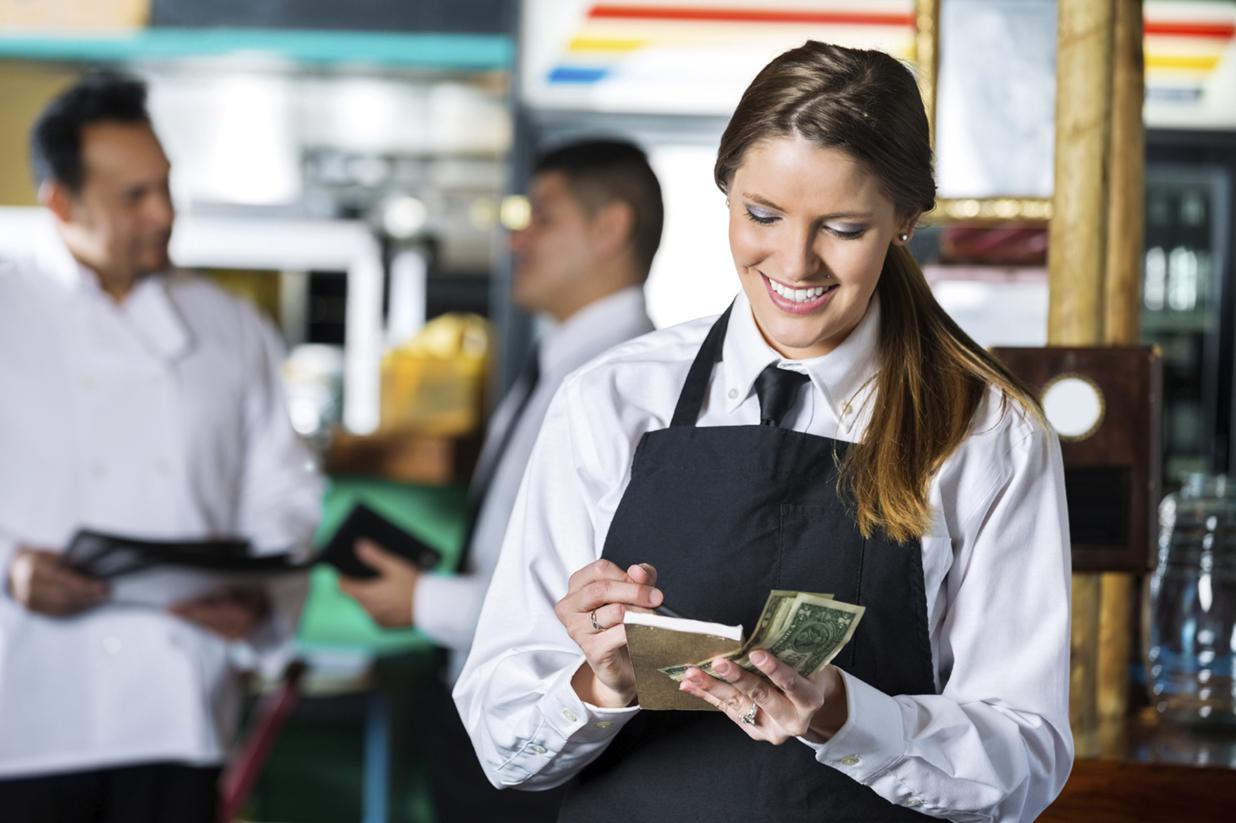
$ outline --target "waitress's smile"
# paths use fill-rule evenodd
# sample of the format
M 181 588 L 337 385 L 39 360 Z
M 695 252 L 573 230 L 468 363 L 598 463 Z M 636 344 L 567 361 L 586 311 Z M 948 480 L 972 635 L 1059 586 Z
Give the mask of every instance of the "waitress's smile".
M 809 314 L 825 307 L 840 284 L 834 283 L 824 285 L 800 284 L 796 286 L 782 283 L 761 273 L 765 280 L 772 303 L 780 309 L 795 314 Z

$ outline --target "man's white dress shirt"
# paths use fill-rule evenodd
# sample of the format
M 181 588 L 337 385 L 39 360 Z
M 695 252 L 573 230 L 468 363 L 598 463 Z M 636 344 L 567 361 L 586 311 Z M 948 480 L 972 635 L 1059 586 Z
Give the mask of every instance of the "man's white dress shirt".
M 248 537 L 258 550 L 306 549 L 319 517 L 321 482 L 311 458 L 290 426 L 282 396 L 280 345 L 271 327 L 248 305 L 199 278 L 179 273 L 145 277 L 119 305 L 99 287 L 96 276 L 76 263 L 58 239 L 51 235 L 34 253 L 0 265 L 0 568 L 6 584 L 0 586 L 0 777 L 16 777 L 163 760 L 205 765 L 221 763 L 234 730 L 240 695 L 230 643 L 205 630 L 153 608 L 109 604 L 71 618 L 53 618 L 27 611 L 6 588 L 14 549 L 21 545 L 62 550 L 78 527 L 152 538 Z M 294 632 L 304 591 L 303 583 L 274 586 L 274 612 L 249 643 L 255 651 L 277 656 Z
M 440 645 L 451 649 L 448 678 L 453 683 L 463 666 L 475 629 L 483 600 L 494 571 L 521 480 L 549 402 L 565 376 L 612 347 L 651 331 L 642 287 L 629 287 L 590 304 L 544 334 L 539 347 L 540 378 L 501 455 L 495 455 L 521 399 L 517 392 L 507 393 L 492 415 L 478 463 L 478 474 L 488 461 L 500 460 L 480 510 L 470 546 L 470 571 L 457 576 L 437 574 L 421 576 L 413 599 L 413 623 Z
M 848 722 L 826 743 L 800 738 L 824 768 L 838 769 L 893 802 L 938 817 L 961 821 L 1031 821 L 1060 791 L 1072 765 L 1073 747 L 1068 721 L 1070 555 L 1061 458 L 1057 438 L 1020 407 L 1004 405 L 994 389 L 979 407 L 967 439 L 944 463 L 929 486 L 934 521 L 921 546 L 937 695 L 888 695 L 843 672 L 848 702 Z M 481 615 L 474 646 L 453 695 L 489 778 L 495 785 L 549 788 L 567 781 L 598 756 L 639 708 L 604 710 L 581 702 L 569 682 L 585 659 L 552 611 L 573 572 L 598 558 L 626 485 L 635 448 L 644 433 L 668 427 L 690 365 L 714 319 L 710 317 L 663 330 L 623 345 L 568 377 L 549 408 L 511 519 L 505 546 Z M 764 341 L 740 293 L 698 426 L 755 425 L 760 421 L 754 379 L 772 361 L 810 376 L 810 384 L 788 416 L 795 430 L 852 442 L 860 439 L 868 421 L 878 363 L 879 306 L 876 300 L 847 341 L 826 356 L 799 362 L 784 361 Z

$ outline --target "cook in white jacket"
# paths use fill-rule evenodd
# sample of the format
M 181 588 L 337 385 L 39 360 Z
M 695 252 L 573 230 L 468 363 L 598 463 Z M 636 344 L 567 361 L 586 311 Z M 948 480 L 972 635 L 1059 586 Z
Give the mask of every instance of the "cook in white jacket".
M 94 75 L 51 102 L 32 131 L 31 147 L 40 196 L 50 213 L 48 237 L 0 267 L 0 620 L 0 808 L 6 821 L 214 821 L 218 771 L 234 728 L 240 696 L 233 658 L 239 644 L 274 655 L 292 637 L 304 586 L 280 586 L 264 599 L 225 593 L 164 610 L 110 603 L 104 588 L 67 570 L 58 557 L 78 527 L 173 540 L 242 535 L 262 550 L 306 546 L 319 516 L 320 478 L 289 424 L 279 385 L 280 346 L 271 328 L 248 305 L 189 275 L 168 272 L 168 245 L 174 217 L 168 186 L 169 165 L 146 115 L 144 86 L 126 78 Z

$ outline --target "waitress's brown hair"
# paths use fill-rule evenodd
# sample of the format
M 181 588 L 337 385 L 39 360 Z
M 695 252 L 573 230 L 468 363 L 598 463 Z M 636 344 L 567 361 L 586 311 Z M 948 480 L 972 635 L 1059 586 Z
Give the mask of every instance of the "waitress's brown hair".
M 965 437 L 988 386 L 994 386 L 1042 419 L 1033 396 L 995 359 L 968 337 L 936 302 L 918 265 L 902 244 L 889 247 L 877 288 L 880 304 L 879 369 L 871 421 L 861 442 L 851 447 L 841 464 L 840 483 L 853 496 L 859 528 L 868 537 L 877 527 L 899 542 L 925 535 L 931 524 L 928 490 L 931 477 Z M 810 41 L 781 55 L 762 70 L 743 95 L 721 139 L 714 175 L 717 185 L 725 192 L 749 148 L 765 140 L 797 134 L 819 146 L 844 150 L 878 179 L 882 192 L 895 204 L 899 218 L 910 218 L 934 207 L 935 192 L 928 124 L 919 92 L 909 69 L 887 54 Z

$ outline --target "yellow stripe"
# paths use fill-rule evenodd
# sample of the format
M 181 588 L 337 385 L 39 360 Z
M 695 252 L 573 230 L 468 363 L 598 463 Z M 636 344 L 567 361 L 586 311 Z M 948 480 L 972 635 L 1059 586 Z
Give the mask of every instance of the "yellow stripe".
M 1207 72 L 1213 70 L 1218 64 L 1221 58 L 1214 56 L 1147 56 L 1145 65 L 1148 70 L 1186 70 Z
M 620 38 L 582 37 L 578 37 L 569 42 L 567 51 L 572 52 L 586 51 L 593 52 L 625 52 L 634 51 L 646 47 L 649 43 L 647 39 Z

